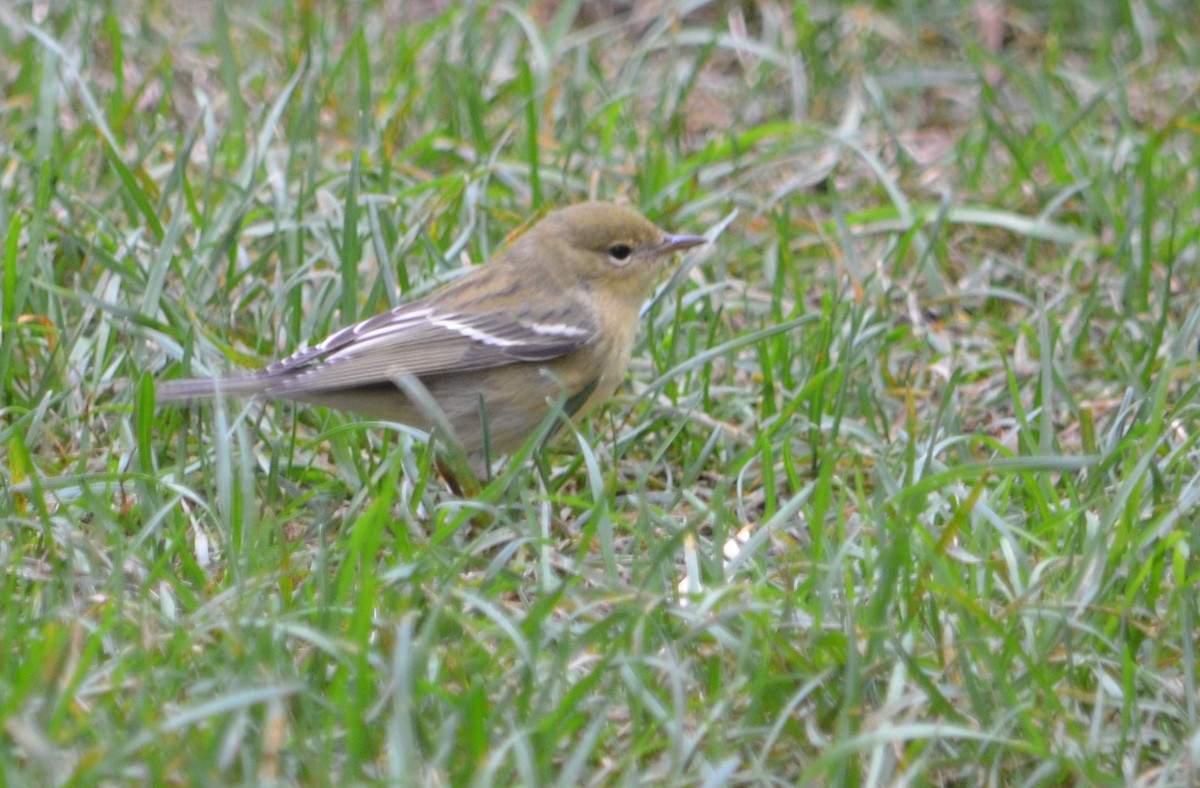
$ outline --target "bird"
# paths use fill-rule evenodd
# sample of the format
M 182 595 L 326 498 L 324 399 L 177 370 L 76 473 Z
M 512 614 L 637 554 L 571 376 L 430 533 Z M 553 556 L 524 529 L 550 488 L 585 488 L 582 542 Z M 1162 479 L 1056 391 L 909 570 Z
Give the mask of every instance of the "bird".
M 448 440 L 465 451 L 471 467 L 478 475 L 493 458 L 519 449 L 557 406 L 573 420 L 581 419 L 609 398 L 624 378 L 636 337 L 640 307 L 675 254 L 707 242 L 705 236 L 668 234 L 634 210 L 607 202 L 585 202 L 550 212 L 497 256 L 428 295 L 342 329 L 316 344 L 260 369 L 225 377 L 170 380 L 156 384 L 156 400 L 167 403 L 230 395 L 307 403 L 407 425 Z

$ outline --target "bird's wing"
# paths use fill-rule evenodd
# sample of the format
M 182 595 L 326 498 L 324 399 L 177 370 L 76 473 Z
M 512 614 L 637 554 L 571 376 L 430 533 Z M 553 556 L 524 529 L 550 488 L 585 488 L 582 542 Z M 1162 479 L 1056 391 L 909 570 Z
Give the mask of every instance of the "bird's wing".
M 449 373 L 467 373 L 520 362 L 550 361 L 585 346 L 596 338 L 599 328 L 589 312 L 580 309 L 540 308 L 536 305 L 523 305 L 521 318 L 502 312 L 471 313 L 450 311 L 425 302 L 405 305 L 339 331 L 313 347 L 305 349 L 260 371 L 266 394 L 280 394 L 290 391 L 327 391 L 395 381 L 401 375 L 420 377 Z

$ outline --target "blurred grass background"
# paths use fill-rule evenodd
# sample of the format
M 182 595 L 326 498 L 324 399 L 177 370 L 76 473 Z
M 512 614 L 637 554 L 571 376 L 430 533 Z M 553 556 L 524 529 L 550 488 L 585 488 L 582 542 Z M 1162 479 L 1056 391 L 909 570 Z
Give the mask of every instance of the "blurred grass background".
M 7 785 L 222 782 L 228 784 L 1196 784 L 1200 753 L 1196 669 L 1198 453 L 1200 11 L 1184 0 L 811 3 L 314 3 L 16 2 L 0 6 L 0 579 L 0 767 Z M 477 500 L 457 500 L 431 470 L 429 449 L 401 430 L 313 408 L 229 402 L 191 410 L 153 408 L 153 380 L 261 365 L 353 321 L 419 295 L 494 252 L 546 210 L 590 197 L 628 202 L 668 229 L 717 236 L 651 304 L 628 383 L 610 407 L 535 459 L 518 458 Z

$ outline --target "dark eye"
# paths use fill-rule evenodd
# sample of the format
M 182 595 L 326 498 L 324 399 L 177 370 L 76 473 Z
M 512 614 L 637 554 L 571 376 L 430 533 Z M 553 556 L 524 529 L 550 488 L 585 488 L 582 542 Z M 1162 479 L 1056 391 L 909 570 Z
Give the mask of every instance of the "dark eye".
M 626 260 L 632 253 L 632 248 L 626 244 L 616 244 L 608 249 L 608 254 L 615 259 L 621 261 Z

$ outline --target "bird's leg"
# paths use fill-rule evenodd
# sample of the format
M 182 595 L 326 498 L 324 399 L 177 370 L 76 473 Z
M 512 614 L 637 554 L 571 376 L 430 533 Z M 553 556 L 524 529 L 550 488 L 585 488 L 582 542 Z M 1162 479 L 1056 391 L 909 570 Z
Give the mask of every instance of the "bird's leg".
M 455 462 L 453 458 L 442 456 L 438 456 L 435 461 L 437 469 L 451 491 L 458 498 L 474 498 L 482 490 L 482 486 L 477 476 L 467 463 L 461 461 Z

